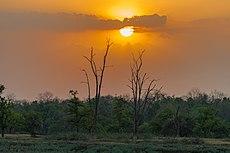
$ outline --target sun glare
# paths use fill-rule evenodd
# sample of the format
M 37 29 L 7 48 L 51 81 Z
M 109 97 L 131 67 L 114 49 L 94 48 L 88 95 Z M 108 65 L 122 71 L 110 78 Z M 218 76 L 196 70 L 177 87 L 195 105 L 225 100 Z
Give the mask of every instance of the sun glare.
M 116 19 L 123 21 L 124 18 L 130 18 L 136 15 L 138 15 L 142 14 L 142 12 L 138 6 L 134 3 L 127 2 L 121 1 L 120 1 L 115 5 L 113 6 L 109 9 L 107 10 L 109 11 L 108 14 L 109 14 L 115 18 Z
M 123 28 L 122 28 L 119 30 L 121 35 L 125 37 L 128 37 L 132 35 L 134 31 L 133 26 L 127 26 Z

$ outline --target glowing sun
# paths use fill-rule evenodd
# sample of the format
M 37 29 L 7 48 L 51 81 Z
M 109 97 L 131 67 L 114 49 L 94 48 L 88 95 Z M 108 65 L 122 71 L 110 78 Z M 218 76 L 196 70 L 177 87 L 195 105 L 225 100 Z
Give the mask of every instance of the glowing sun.
M 134 30 L 133 26 L 128 26 L 124 27 L 119 30 L 121 35 L 125 37 L 129 37 L 130 36 L 133 34 Z

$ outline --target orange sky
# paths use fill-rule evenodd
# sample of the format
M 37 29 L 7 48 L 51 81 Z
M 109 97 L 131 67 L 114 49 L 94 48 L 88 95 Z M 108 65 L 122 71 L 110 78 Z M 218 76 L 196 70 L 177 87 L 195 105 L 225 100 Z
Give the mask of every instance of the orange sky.
M 155 13 L 164 14 L 171 16 L 176 19 L 182 20 L 186 20 L 200 18 L 213 17 L 230 15 L 229 11 L 230 7 L 230 0 L 218 0 L 220 1 L 212 0 L 158 0 L 119 0 L 93 0 L 95 1 L 87 0 L 82 1 L 78 0 L 68 0 L 68 2 L 65 0 L 59 0 L 58 2 L 55 0 L 32 0 L 34 1 L 26 0 L 1 0 L 0 10 L 5 11 L 25 11 L 48 12 L 73 12 L 99 15 L 105 17 L 122 18 L 123 13 L 124 11 L 124 15 L 142 15 Z
M 86 87 L 80 82 L 84 80 L 84 76 L 80 69 L 85 68 L 89 68 L 83 56 L 88 54 L 91 46 L 94 46 L 98 57 L 103 53 L 106 37 L 109 37 L 114 42 L 109 57 L 108 64 L 114 66 L 106 70 L 105 83 L 103 89 L 103 94 L 126 94 L 130 91 L 126 86 L 129 76 L 129 64 L 131 60 L 131 53 L 135 53 L 142 49 L 146 49 L 144 70 L 148 72 L 151 77 L 159 79 L 159 86 L 164 85 L 163 92 L 170 94 L 183 95 L 187 93 L 191 88 L 196 87 L 204 91 L 209 92 L 215 89 L 222 91 L 228 94 L 230 93 L 230 72 L 228 69 L 230 53 L 230 29 L 230 0 L 189 0 L 134 0 L 130 1 L 126 0 L 119 1 L 115 0 L 104 0 L 86 1 L 70 0 L 67 2 L 63 0 L 20 0 L 1 0 L 0 10 L 0 16 L 3 20 L 0 21 L 0 67 L 1 73 L 0 82 L 4 84 L 7 88 L 7 93 L 14 93 L 18 99 L 35 99 L 38 93 L 46 91 L 50 91 L 60 98 L 67 98 L 69 89 L 75 89 L 79 90 L 80 97 L 86 97 Z M 124 17 L 131 17 L 140 15 L 139 22 L 130 22 L 138 25 L 136 31 L 132 36 L 127 38 L 123 37 L 119 34 L 119 27 L 125 25 L 122 21 Z M 157 19 L 152 16 L 146 20 L 144 15 L 152 15 L 157 14 L 161 17 Z M 166 24 L 163 23 L 162 15 L 167 16 L 167 20 Z M 73 13 L 78 14 L 83 14 L 82 16 L 72 15 Z M 158 23 L 161 26 L 156 27 L 154 23 Z

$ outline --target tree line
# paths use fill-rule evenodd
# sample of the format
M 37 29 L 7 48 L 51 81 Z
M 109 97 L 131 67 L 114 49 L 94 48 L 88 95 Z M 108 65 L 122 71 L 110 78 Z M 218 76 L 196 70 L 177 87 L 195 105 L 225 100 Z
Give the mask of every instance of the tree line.
M 220 138 L 229 136 L 230 120 L 230 98 L 223 96 L 220 92 L 216 92 L 212 95 L 208 95 L 196 89 L 188 93 L 187 96 L 181 97 L 169 96 L 160 92 L 156 96 L 151 98 L 145 112 L 139 117 L 138 127 L 139 129 L 137 136 L 143 134 L 151 134 L 157 136 L 169 136 L 192 137 L 207 137 Z M 1 95 L 0 108 L 0 123 L 2 136 L 6 133 L 27 133 L 33 136 L 40 134 L 44 135 L 69 132 L 75 132 L 90 133 L 93 127 L 93 118 L 91 109 L 88 101 L 79 99 L 76 94 L 71 91 L 72 98 L 64 100 L 57 99 L 49 92 L 47 92 L 40 94 L 38 100 L 30 102 L 28 101 L 19 101 L 6 98 Z M 133 118 L 134 110 L 130 104 L 133 102 L 130 96 L 102 96 L 98 108 L 98 120 L 97 125 L 98 133 L 133 133 Z M 95 99 L 91 99 L 91 103 L 95 106 Z M 1 90 L 2 92 L 5 86 L 1 86 Z

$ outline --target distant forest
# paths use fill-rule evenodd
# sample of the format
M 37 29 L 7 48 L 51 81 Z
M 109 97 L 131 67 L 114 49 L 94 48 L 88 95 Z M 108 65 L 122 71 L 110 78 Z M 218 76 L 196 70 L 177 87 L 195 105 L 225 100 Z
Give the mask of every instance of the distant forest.
M 223 93 L 215 91 L 208 95 L 197 89 L 193 89 L 185 96 L 181 97 L 169 96 L 161 92 L 149 97 L 145 112 L 139 117 L 141 121 L 137 124 L 139 129 L 138 134 L 139 135 L 149 134 L 157 136 L 169 136 L 192 137 L 209 137 L 216 138 L 229 137 L 230 123 L 230 98 L 225 96 Z M 77 97 L 77 93 L 70 92 L 71 98 L 65 100 L 61 100 L 54 97 L 52 93 L 48 92 L 41 93 L 36 101 L 19 101 L 9 96 L 4 97 L 1 95 L 0 108 L 0 123 L 2 135 L 4 137 L 4 133 L 13 134 L 22 134 L 26 133 L 32 136 L 41 135 L 54 135 L 60 133 L 69 133 L 73 132 L 86 133 L 91 133 L 93 121 L 91 108 L 94 104 L 94 99 L 91 100 L 91 104 L 89 104 L 88 100 L 81 100 Z M 133 116 L 132 99 L 128 96 L 109 96 L 102 96 L 100 100 L 98 111 L 97 133 L 100 134 L 125 133 L 132 133 L 133 129 Z M 4 86 L 1 86 L 1 93 L 4 89 Z

